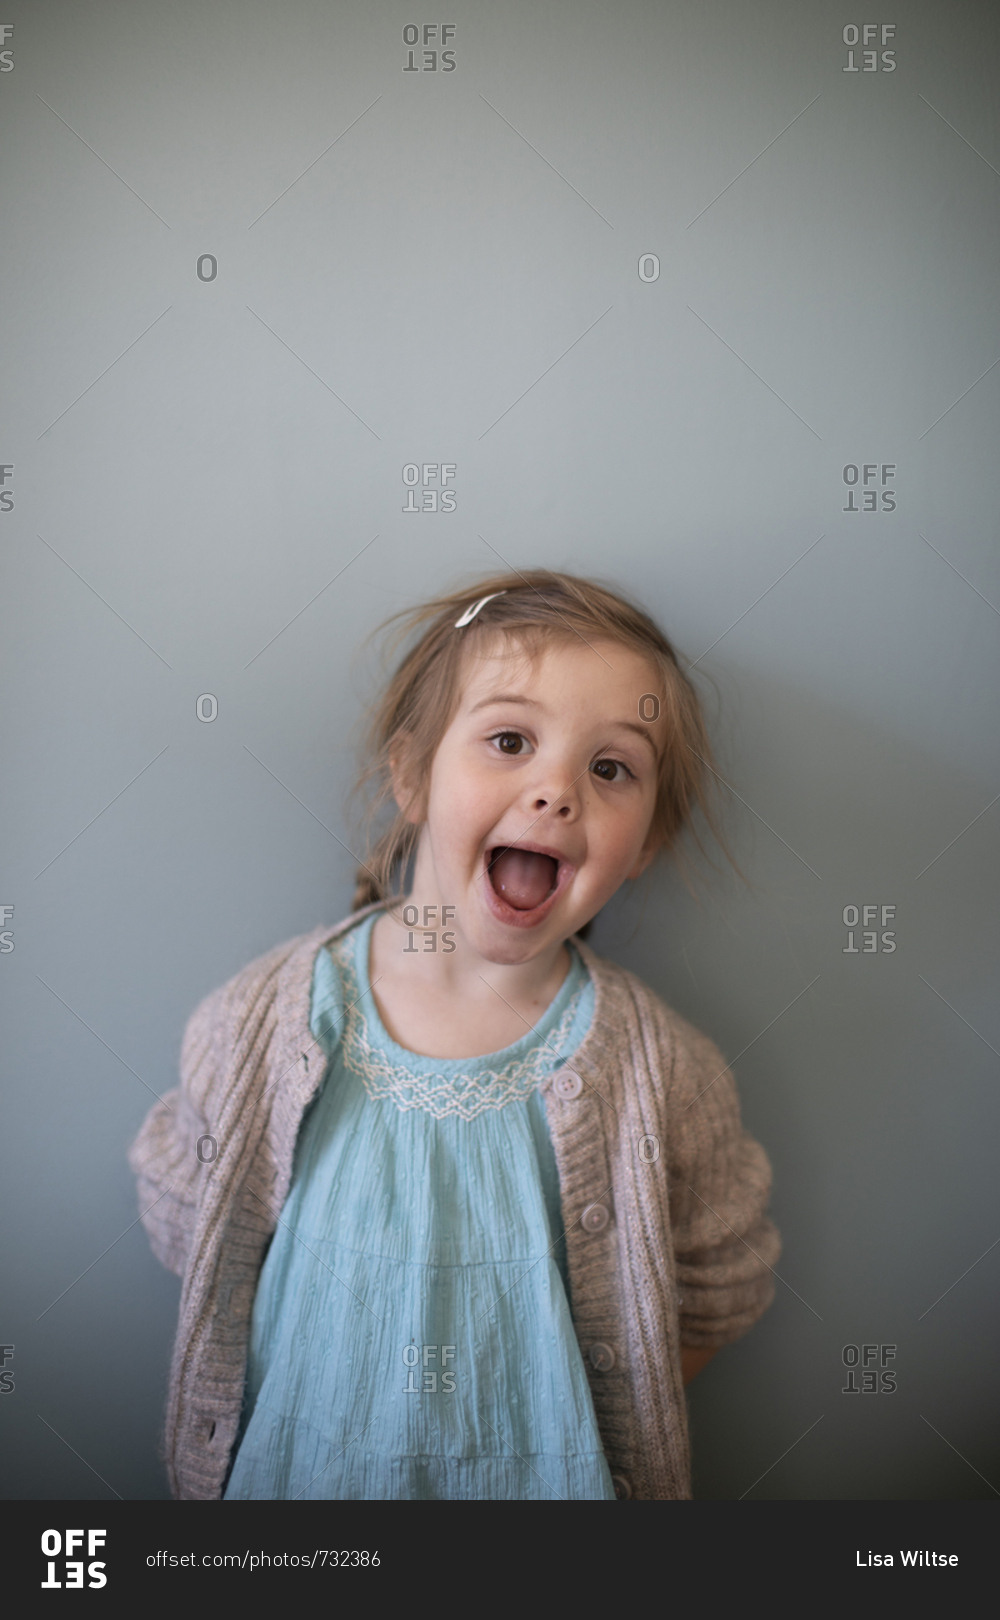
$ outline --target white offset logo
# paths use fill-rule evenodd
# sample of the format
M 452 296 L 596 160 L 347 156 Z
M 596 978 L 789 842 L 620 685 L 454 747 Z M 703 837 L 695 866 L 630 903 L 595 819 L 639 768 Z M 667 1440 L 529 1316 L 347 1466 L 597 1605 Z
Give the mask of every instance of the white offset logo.
M 103 1529 L 68 1529 L 64 1532 L 49 1528 L 41 1535 L 41 1550 L 47 1561 L 47 1578 L 40 1583 L 42 1589 L 59 1589 L 100 1588 L 107 1584 L 104 1561 L 94 1561 L 94 1554 L 105 1547 L 107 1532 Z M 88 1562 L 84 1563 L 83 1558 L 75 1558 L 73 1554 L 82 1553 L 86 1541 Z

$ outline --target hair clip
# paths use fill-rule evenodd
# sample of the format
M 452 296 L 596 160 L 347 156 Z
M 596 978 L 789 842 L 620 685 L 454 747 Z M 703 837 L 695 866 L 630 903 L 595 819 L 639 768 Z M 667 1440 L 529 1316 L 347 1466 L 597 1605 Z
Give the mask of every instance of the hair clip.
M 506 587 L 504 590 L 482 597 L 466 610 L 455 623 L 454 627 L 459 628 L 464 627 L 472 621 L 484 605 L 498 596 L 506 593 Z

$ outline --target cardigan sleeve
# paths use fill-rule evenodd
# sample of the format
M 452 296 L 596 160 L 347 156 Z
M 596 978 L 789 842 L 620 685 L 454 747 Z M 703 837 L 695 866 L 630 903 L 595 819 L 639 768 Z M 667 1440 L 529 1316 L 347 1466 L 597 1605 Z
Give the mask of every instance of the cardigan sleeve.
M 771 1184 L 771 1167 L 763 1147 L 742 1129 L 735 1079 L 719 1050 L 706 1036 L 675 1015 L 674 1047 L 667 1120 L 669 1196 L 679 1302 L 682 1345 L 715 1348 L 743 1336 L 771 1303 L 776 1289 L 772 1269 L 781 1251 L 780 1235 L 766 1214 Z
M 156 1258 L 179 1275 L 183 1275 L 194 1230 L 204 1173 L 213 1156 L 213 1140 L 205 1114 L 205 1099 L 217 1070 L 217 1056 L 222 997 L 226 986 L 205 997 L 188 1020 L 182 1042 L 179 1086 L 169 1092 L 150 1110 L 128 1152 L 128 1161 L 137 1181 L 141 1217 Z

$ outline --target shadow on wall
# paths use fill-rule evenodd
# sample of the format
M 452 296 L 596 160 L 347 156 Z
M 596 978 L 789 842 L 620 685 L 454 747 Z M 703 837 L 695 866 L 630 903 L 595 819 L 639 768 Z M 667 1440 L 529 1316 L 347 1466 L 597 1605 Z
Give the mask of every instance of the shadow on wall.
M 992 1495 L 983 1478 L 1000 1480 L 1000 1451 L 982 1436 L 998 1432 L 995 1385 L 985 1349 L 996 1337 L 995 1254 L 973 1267 L 997 1236 L 982 1192 L 994 1180 L 985 1121 L 995 1119 L 995 1056 L 1000 1040 L 990 962 L 995 907 L 983 872 L 994 809 L 977 821 L 996 789 L 875 724 L 785 683 L 728 673 L 728 741 L 718 745 L 722 769 L 751 810 L 731 798 L 726 830 L 752 891 L 727 872 L 695 902 L 671 870 L 608 907 L 594 927 L 593 947 L 634 970 L 721 1047 L 739 1082 L 745 1125 L 768 1149 L 776 1178 L 771 1210 L 784 1239 L 774 1306 L 747 1337 L 721 1354 L 691 1388 L 696 1494 L 705 1497 L 961 1499 Z M 847 1364 L 868 1345 L 877 1346 L 878 1391 L 868 1391 Z

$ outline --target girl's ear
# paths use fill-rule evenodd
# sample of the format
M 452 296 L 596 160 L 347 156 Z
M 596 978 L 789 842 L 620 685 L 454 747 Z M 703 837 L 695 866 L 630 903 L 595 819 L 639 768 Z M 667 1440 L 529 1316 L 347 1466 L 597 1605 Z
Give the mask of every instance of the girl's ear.
M 399 736 L 391 751 L 389 761 L 394 798 L 400 812 L 408 822 L 419 825 L 423 818 L 419 801 L 420 797 L 411 780 L 412 773 L 409 762 L 410 745 L 406 736 Z

